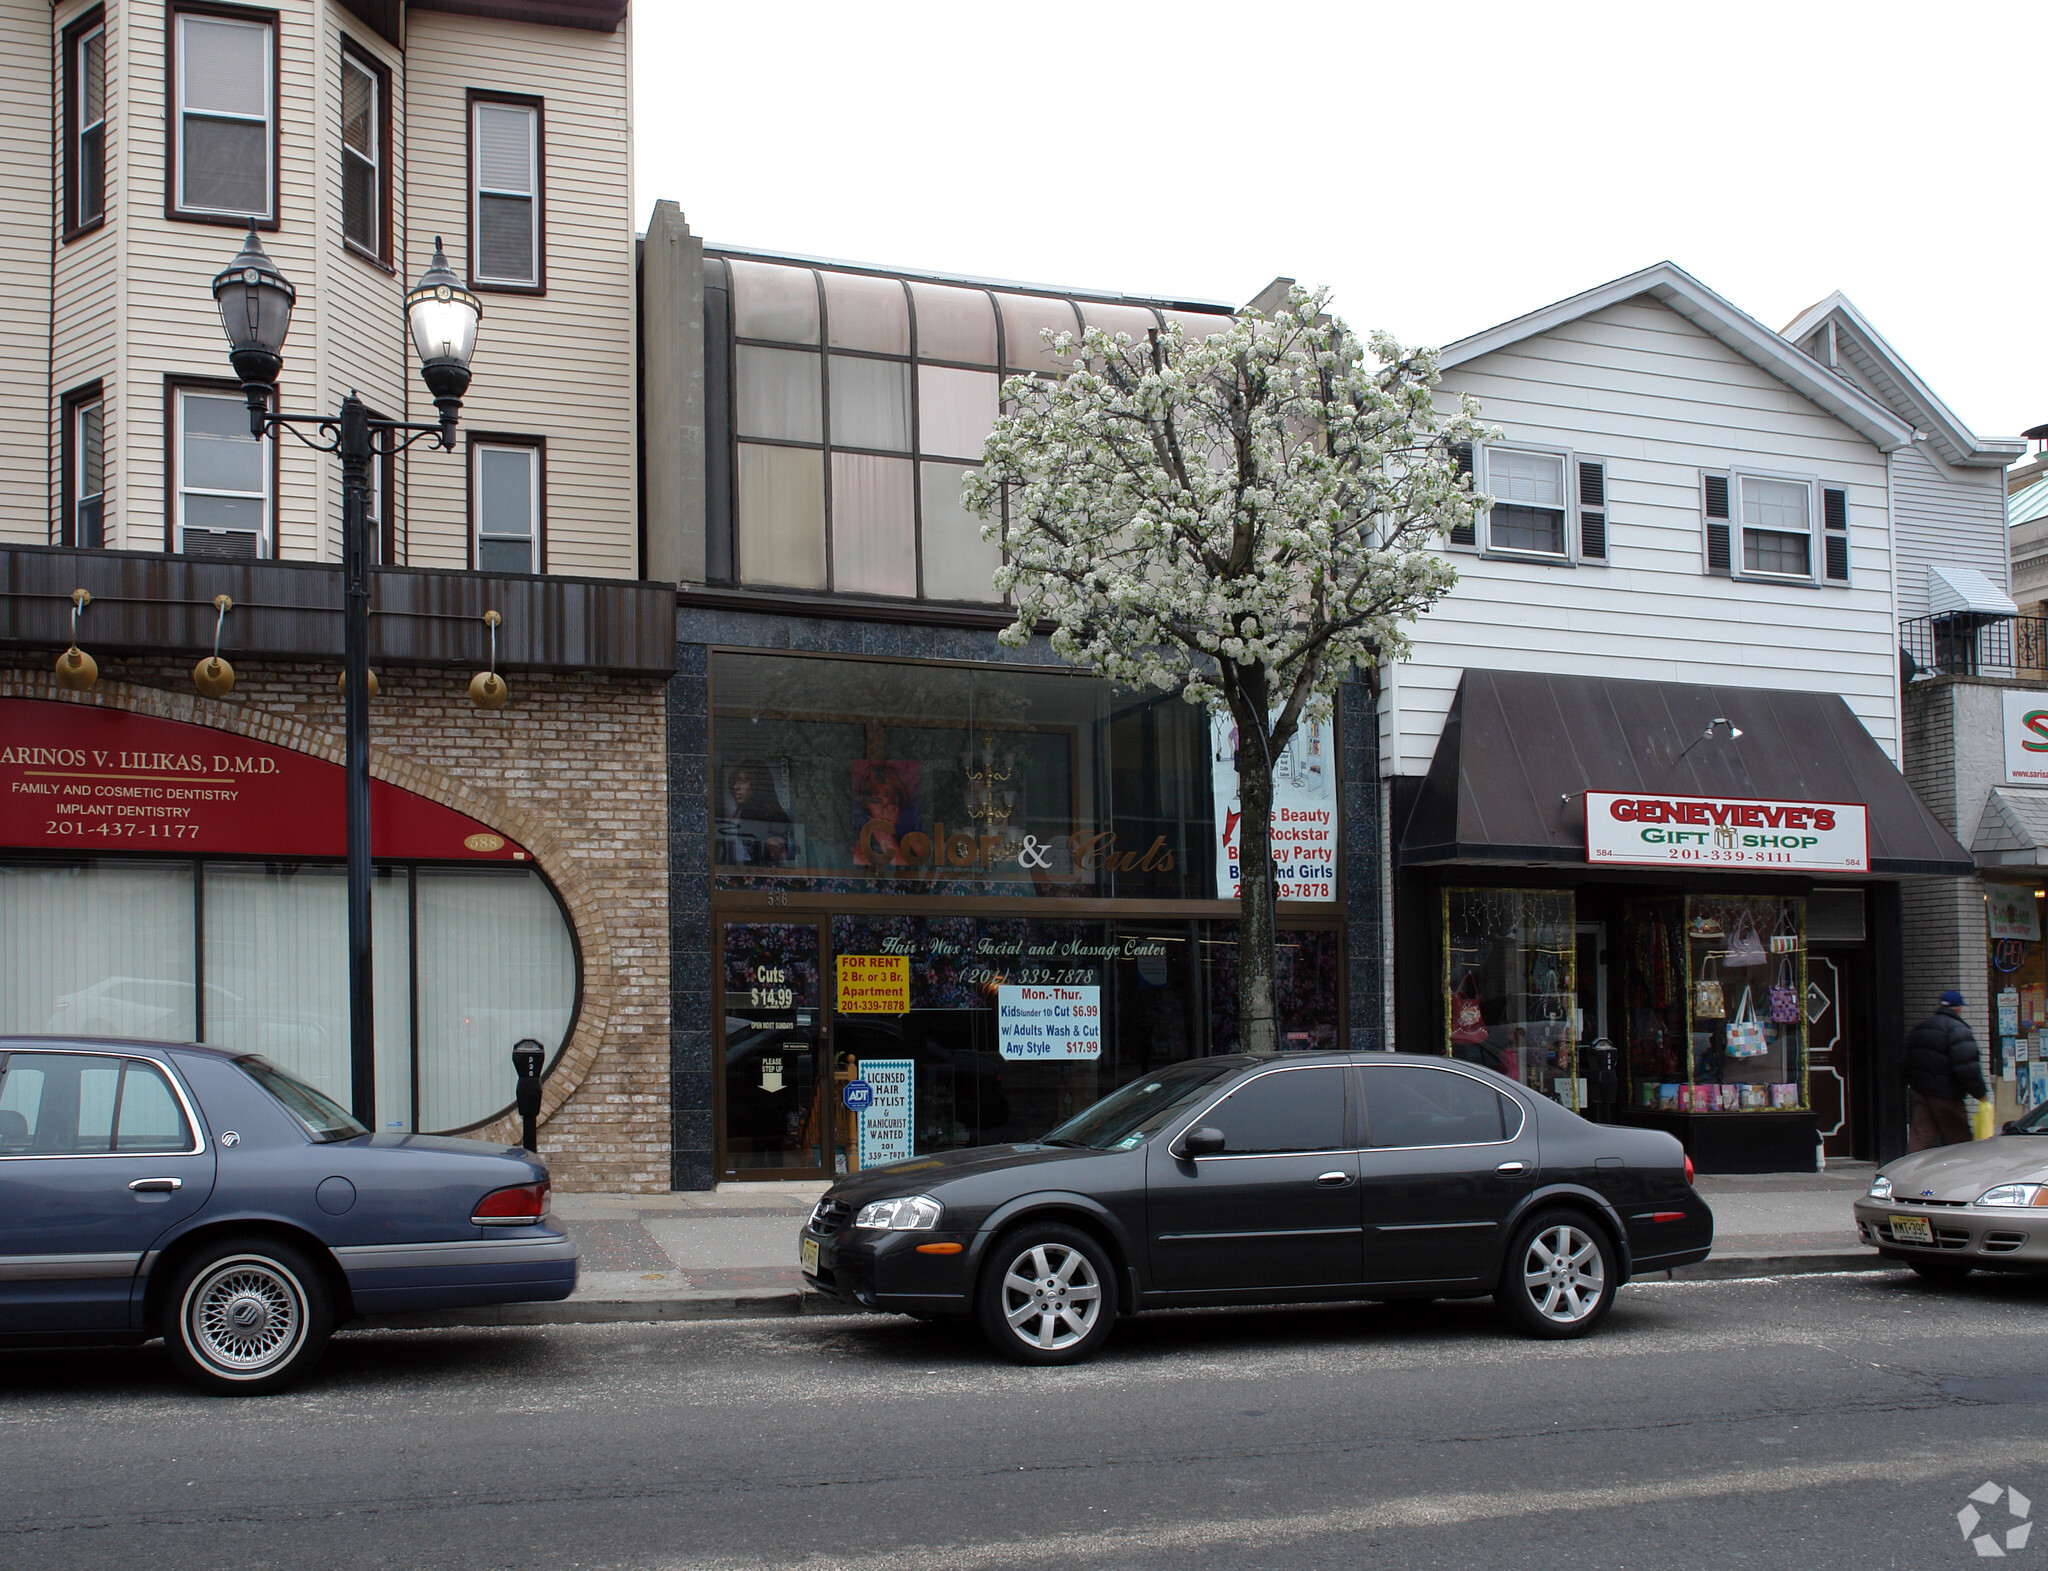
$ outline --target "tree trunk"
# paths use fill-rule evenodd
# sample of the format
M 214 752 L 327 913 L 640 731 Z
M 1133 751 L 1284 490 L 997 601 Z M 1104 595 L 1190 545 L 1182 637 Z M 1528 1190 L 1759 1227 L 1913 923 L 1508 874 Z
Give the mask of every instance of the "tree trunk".
M 1241 819 L 1238 827 L 1240 889 L 1239 984 L 1239 1027 L 1241 1051 L 1262 1054 L 1277 1053 L 1279 1045 L 1274 972 L 1275 942 L 1275 890 L 1271 846 L 1272 771 L 1261 737 L 1239 717 L 1237 762 Z

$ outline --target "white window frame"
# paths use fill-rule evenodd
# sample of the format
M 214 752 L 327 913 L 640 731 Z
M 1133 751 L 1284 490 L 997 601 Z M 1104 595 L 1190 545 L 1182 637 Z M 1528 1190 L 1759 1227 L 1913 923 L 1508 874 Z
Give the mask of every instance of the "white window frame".
M 1732 468 L 1727 471 L 1730 481 L 1730 577 L 1753 582 L 1811 586 L 1821 584 L 1823 570 L 1820 507 L 1820 483 L 1814 476 L 1755 469 Z M 1807 545 L 1808 571 L 1803 575 L 1753 569 L 1748 566 L 1746 535 L 1750 527 L 1744 520 L 1743 490 L 1746 481 L 1764 481 L 1803 487 L 1806 493 Z M 1799 531 L 1771 530 L 1766 532 L 1789 534 Z
M 103 544 L 107 543 L 105 506 L 107 458 L 105 435 L 105 394 L 103 390 L 98 396 L 77 401 L 71 405 L 71 429 L 69 433 L 72 472 L 71 477 L 71 516 L 65 520 L 64 543 L 68 546 L 83 547 L 81 523 L 83 509 L 89 501 L 97 499 L 101 504 L 100 530 Z M 88 493 L 85 487 L 86 446 L 83 431 L 84 421 L 88 411 L 98 411 L 101 423 L 101 483 L 99 490 Z
M 256 532 L 255 559 L 269 559 L 273 553 L 272 541 L 275 533 L 274 459 L 271 436 L 259 437 L 261 492 L 245 492 L 187 486 L 186 482 L 185 413 L 189 398 L 209 398 L 247 408 L 238 394 L 204 388 L 174 388 L 174 423 L 172 461 L 174 465 L 174 512 L 175 536 L 171 550 L 183 555 L 187 494 L 244 498 L 259 495 L 263 504 L 261 527 Z
M 542 210 L 541 115 L 537 105 L 479 97 L 471 101 L 469 134 L 471 151 L 470 225 L 472 238 L 471 282 L 489 286 L 523 289 L 540 289 L 544 275 Z M 486 194 L 526 199 L 530 213 L 532 272 L 526 277 L 497 276 L 483 271 L 481 201 Z M 519 192 L 489 187 L 484 184 L 480 118 L 485 109 L 525 115 L 528 125 L 528 190 Z
M 174 11 L 176 55 L 175 103 L 173 107 L 173 178 L 176 213 L 244 220 L 253 216 L 260 222 L 275 222 L 277 139 L 276 24 L 202 11 Z M 252 117 L 211 110 L 189 111 L 186 107 L 186 75 L 191 55 L 185 31 L 188 21 L 214 25 L 243 27 L 264 35 L 263 62 L 265 115 L 260 119 L 265 131 L 264 208 L 258 212 L 205 207 L 188 201 L 184 188 L 186 119 L 193 112 L 208 118 L 257 123 Z
M 79 35 L 74 42 L 74 59 L 69 65 L 77 88 L 71 112 L 74 123 L 70 129 L 72 178 L 82 188 L 85 174 L 85 138 L 95 127 L 101 132 L 99 166 L 99 206 L 92 214 L 85 212 L 80 190 L 69 193 L 71 228 L 79 229 L 104 220 L 106 208 L 106 178 L 108 163 L 106 140 L 106 89 L 105 50 L 108 29 L 103 21 Z M 85 120 L 87 78 L 86 51 L 96 38 L 102 46 L 101 99 L 99 118 L 89 122 Z
M 378 73 L 365 64 L 348 47 L 340 51 L 340 82 L 342 86 L 339 101 L 342 111 L 340 154 L 343 167 L 343 244 L 372 260 L 381 261 L 386 253 L 382 211 L 386 171 L 384 167 L 382 101 L 383 83 Z M 368 164 L 373 177 L 369 216 L 372 232 L 368 245 L 346 234 L 346 167 L 351 157 Z M 350 146 L 346 138 L 346 81 L 350 70 L 363 77 L 369 86 L 369 152 L 367 156 Z
M 1578 560 L 1578 513 L 1576 455 L 1572 450 L 1520 442 L 1480 443 L 1475 450 L 1475 490 L 1492 495 L 1491 478 L 1492 456 L 1497 452 L 1510 452 L 1555 460 L 1560 465 L 1563 551 L 1551 552 L 1497 544 L 1493 538 L 1493 507 L 1488 508 L 1483 518 L 1478 548 L 1483 556 L 1555 564 L 1576 564 Z M 1496 505 L 1522 505 L 1501 502 L 1496 498 Z
M 534 574 L 542 571 L 540 530 L 542 451 L 536 444 L 478 439 L 471 446 L 471 488 L 475 500 L 472 543 L 472 560 L 477 571 L 504 571 L 485 567 L 483 561 L 484 540 L 510 541 L 521 537 L 502 533 L 487 533 L 484 527 L 484 491 L 482 481 L 483 455 L 487 452 L 508 452 L 522 454 L 527 461 L 529 482 L 526 542 L 529 547 L 529 566 L 524 570 Z

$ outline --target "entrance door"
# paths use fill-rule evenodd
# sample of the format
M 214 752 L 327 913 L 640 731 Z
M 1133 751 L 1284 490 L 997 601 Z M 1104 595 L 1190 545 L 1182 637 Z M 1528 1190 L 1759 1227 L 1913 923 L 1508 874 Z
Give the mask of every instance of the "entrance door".
M 1587 1105 L 1576 1109 L 1586 1116 L 1601 1122 L 1611 1122 L 1614 1116 L 1613 1101 L 1619 1094 L 1619 1053 L 1615 1054 L 1617 1075 L 1603 1102 L 1603 1087 L 1599 1078 L 1600 1063 L 1591 1049 L 1594 1043 L 1609 1036 L 1607 1023 L 1606 930 L 1605 923 L 1581 923 L 1576 926 L 1575 1074 L 1583 1080 L 1587 1094 Z
M 1851 1050 L 1866 1034 L 1859 1016 L 1864 989 L 1862 980 L 1864 957 L 1858 950 L 1810 950 L 1806 962 L 1807 986 L 1805 1004 L 1807 1026 L 1809 1099 L 1826 1156 L 1850 1159 L 1857 1157 L 1858 1135 L 1853 1112 L 1857 1104 L 1850 1083 L 1858 1055 Z
M 825 1017 L 820 990 L 821 933 L 815 921 L 726 921 L 721 928 L 722 1018 L 717 1022 L 723 1078 L 720 1174 L 727 1179 L 768 1179 L 826 1175 L 834 1171 L 839 1102 L 827 1059 Z

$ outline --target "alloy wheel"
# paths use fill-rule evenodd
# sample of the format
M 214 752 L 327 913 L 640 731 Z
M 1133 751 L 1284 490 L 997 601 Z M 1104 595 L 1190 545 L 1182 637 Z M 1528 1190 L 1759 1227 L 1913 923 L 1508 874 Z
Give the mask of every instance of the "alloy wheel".
M 1003 1316 L 1011 1331 L 1028 1346 L 1046 1353 L 1070 1349 L 1085 1339 L 1094 1327 L 1101 1312 L 1102 1288 L 1092 1264 L 1080 1250 L 1059 1242 L 1043 1242 L 1024 1250 L 1010 1264 L 1001 1282 Z
M 1524 1287 L 1536 1312 L 1549 1321 L 1566 1326 L 1586 1318 L 1600 1304 L 1605 1285 L 1605 1268 L 1599 1244 L 1589 1233 L 1574 1224 L 1562 1223 L 1542 1229 L 1531 1239 L 1523 1263 Z

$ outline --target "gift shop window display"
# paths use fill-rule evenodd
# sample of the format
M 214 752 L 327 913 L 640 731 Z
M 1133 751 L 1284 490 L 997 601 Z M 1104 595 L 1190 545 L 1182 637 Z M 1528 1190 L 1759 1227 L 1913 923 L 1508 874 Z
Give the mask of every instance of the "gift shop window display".
M 1623 1001 L 1627 1023 L 1630 1104 L 1640 1111 L 1722 1114 L 1805 1110 L 1808 1106 L 1806 1076 L 1805 900 L 1789 896 L 1712 895 L 1630 902 L 1625 908 Z
M 1475 888 L 1443 891 L 1447 1050 L 1452 1056 L 1479 1063 L 1575 1109 L 1584 1107 L 1584 1083 L 1577 1070 L 1578 1004 L 1576 971 L 1577 949 L 1573 896 L 1568 892 Z
M 2042 892 L 2030 885 L 1992 884 L 1986 890 L 1989 937 L 1987 977 L 1993 1027 L 1990 1072 L 1996 1083 L 1996 1115 L 2001 1121 L 2027 1113 L 2048 1099 L 2048 948 L 2043 948 Z

